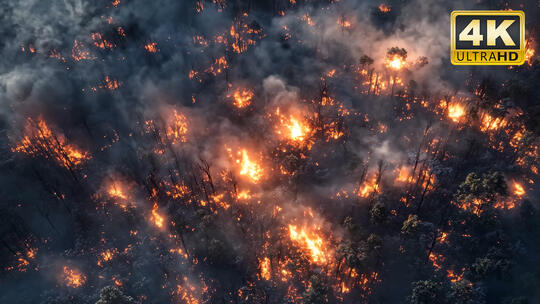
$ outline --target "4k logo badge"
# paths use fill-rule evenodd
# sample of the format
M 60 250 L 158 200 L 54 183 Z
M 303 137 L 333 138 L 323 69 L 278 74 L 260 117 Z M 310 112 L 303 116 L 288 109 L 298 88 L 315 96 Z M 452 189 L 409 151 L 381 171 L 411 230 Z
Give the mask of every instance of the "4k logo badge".
M 523 11 L 452 11 L 451 16 L 451 62 L 455 65 L 520 65 L 524 63 L 525 59 L 525 16 Z

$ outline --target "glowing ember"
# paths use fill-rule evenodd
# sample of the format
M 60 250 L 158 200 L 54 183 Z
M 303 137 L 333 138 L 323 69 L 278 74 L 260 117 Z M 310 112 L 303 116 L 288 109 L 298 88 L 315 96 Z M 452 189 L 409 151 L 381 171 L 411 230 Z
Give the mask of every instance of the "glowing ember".
M 383 13 L 387 13 L 391 11 L 391 6 L 383 3 L 378 6 L 379 11 Z
M 328 260 L 324 251 L 324 243 L 322 238 L 318 235 L 316 233 L 307 231 L 306 228 L 302 228 L 299 232 L 297 226 L 293 225 L 289 225 L 289 233 L 290 239 L 300 244 L 304 249 L 308 251 L 310 255 L 313 262 L 319 264 L 324 263 Z
M 119 251 L 115 248 L 116 249 L 108 249 L 100 253 L 99 260 L 98 258 L 97 264 L 98 266 L 103 267 L 103 265 L 107 262 L 111 261 L 113 258 L 118 252 Z
M 104 39 L 100 33 L 93 33 L 92 32 L 91 37 L 94 42 L 94 45 L 99 48 L 102 49 L 110 49 L 114 48 L 114 44 Z
M 178 113 L 175 109 L 173 115 L 169 118 L 166 130 L 167 137 L 174 143 L 179 142 L 186 142 L 186 135 L 188 131 L 188 126 L 187 119 L 182 113 Z
M 447 270 L 447 276 L 450 280 L 452 282 L 457 282 L 463 280 L 464 272 L 465 272 L 465 268 L 464 267 L 461 271 L 461 274 L 459 274 L 455 273 L 452 269 Z
M 146 44 L 144 47 L 147 52 L 152 53 L 156 53 L 160 50 L 157 48 L 157 44 L 156 42 L 153 42 Z
M 264 257 L 264 258 L 259 260 L 259 262 L 260 276 L 265 280 L 270 280 L 271 278 L 270 261 L 268 257 Z
M 47 158 L 52 158 L 59 164 L 67 168 L 72 168 L 81 164 L 90 158 L 89 154 L 68 143 L 64 136 L 61 134 L 55 134 L 52 131 L 42 118 L 38 118 L 37 121 L 31 118 L 28 118 L 25 128 L 25 135 L 21 141 L 16 144 L 12 151 L 25 153 L 31 155 L 38 155 Z
M 76 40 L 75 39 L 74 44 L 74 45 L 72 49 L 72 58 L 76 61 L 93 59 L 95 58 L 90 55 L 90 52 L 86 49 L 82 43 Z
M 124 186 L 119 182 L 114 180 L 108 188 L 107 192 L 110 197 L 112 198 L 116 198 L 124 200 L 128 200 L 128 196 L 125 192 Z
M 233 105 L 237 107 L 238 108 L 244 108 L 250 105 L 254 94 L 252 91 L 245 89 L 237 89 L 233 94 L 234 102 L 233 100 Z
M 158 206 L 155 202 L 154 204 L 151 213 L 150 222 L 151 220 L 152 224 L 159 228 L 163 228 L 164 226 L 164 218 L 158 212 Z
M 516 182 L 513 182 L 512 186 L 513 188 L 513 192 L 516 196 L 521 197 L 525 195 L 526 193 L 525 188 L 524 190 L 523 186 Z
M 67 266 L 63 266 L 63 275 L 65 284 L 69 287 L 76 288 L 80 287 L 85 284 L 86 280 L 86 276 L 78 270 L 76 269 L 71 268 Z

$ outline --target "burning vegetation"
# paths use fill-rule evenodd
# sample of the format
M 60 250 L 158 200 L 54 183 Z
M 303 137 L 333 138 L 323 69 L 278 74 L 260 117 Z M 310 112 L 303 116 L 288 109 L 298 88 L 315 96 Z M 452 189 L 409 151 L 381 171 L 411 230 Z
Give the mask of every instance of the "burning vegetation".
M 538 172 L 540 137 L 536 81 L 540 66 L 535 52 L 538 27 L 527 28 L 526 64 L 522 66 L 447 70 L 447 53 L 437 38 L 447 16 L 408 18 L 426 6 L 418 1 L 359 4 L 348 1 L 277 1 L 271 5 L 213 0 L 162 3 L 118 0 L 69 8 L 70 13 L 59 21 L 51 11 L 38 23 L 16 19 L 29 13 L 11 0 L 10 17 L 0 22 L 23 33 L 6 35 L 4 71 L 0 78 L 0 97 L 6 105 L 0 115 L 2 183 L 2 278 L 0 302 L 13 303 L 323 303 L 533 303 L 536 299 L 539 268 L 533 255 L 538 249 Z M 510 9 L 537 9 L 537 3 L 530 1 Z M 62 13 L 66 8 L 52 2 L 51 9 Z M 433 3 L 437 12 L 449 9 Z M 20 285 L 31 291 L 19 295 Z

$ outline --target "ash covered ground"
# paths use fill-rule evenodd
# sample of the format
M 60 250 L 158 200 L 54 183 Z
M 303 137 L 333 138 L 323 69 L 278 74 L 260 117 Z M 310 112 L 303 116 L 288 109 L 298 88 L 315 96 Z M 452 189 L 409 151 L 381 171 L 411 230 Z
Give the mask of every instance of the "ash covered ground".
M 530 304 L 540 301 L 538 186 L 540 120 L 538 39 L 539 1 L 283 1 L 144 1 L 140 0 L 70 1 L 4 0 L 0 17 L 0 267 L 0 303 L 375 303 Z M 524 10 L 526 17 L 526 63 L 521 66 L 451 66 L 449 56 L 449 12 L 460 9 Z

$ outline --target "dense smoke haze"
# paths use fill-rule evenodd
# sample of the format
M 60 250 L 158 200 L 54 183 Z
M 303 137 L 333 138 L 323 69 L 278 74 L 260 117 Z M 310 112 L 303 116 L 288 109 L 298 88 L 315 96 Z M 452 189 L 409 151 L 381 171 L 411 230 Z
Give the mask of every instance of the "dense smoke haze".
M 317 1 L 287 0 L 261 1 L 217 0 L 178 1 L 106 0 L 4 0 L 0 11 L 0 232 L 0 303 L 386 303 L 531 304 L 540 302 L 540 229 L 538 180 L 540 135 L 540 59 L 535 52 L 538 48 L 540 5 L 538 1 L 355 1 L 351 0 Z M 520 66 L 453 66 L 450 62 L 450 12 L 463 9 L 524 10 L 526 18 L 526 62 Z

